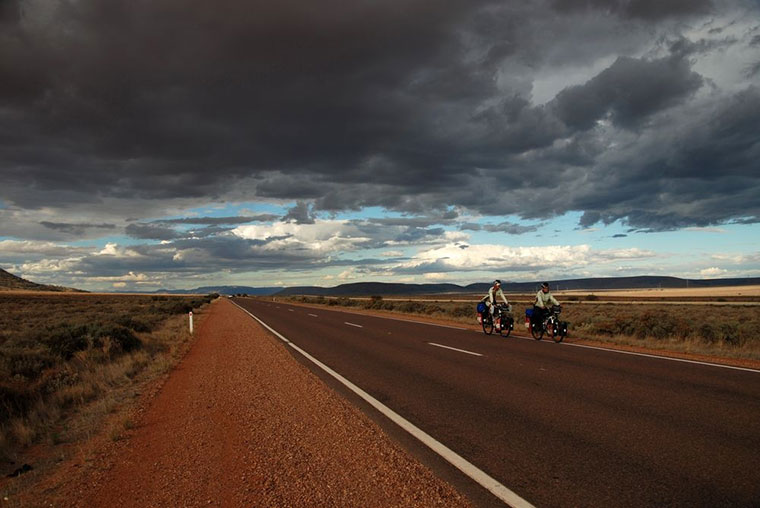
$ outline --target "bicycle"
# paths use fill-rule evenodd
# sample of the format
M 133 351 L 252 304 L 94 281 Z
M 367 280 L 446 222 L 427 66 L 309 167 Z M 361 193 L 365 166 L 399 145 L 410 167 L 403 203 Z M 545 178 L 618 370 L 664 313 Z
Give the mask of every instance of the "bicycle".
M 546 317 L 540 322 L 531 319 L 530 328 L 532 337 L 537 340 L 541 340 L 545 334 L 551 337 L 557 343 L 562 342 L 567 335 L 567 322 L 558 320 L 561 312 L 561 306 L 555 304 L 546 315 Z
M 514 318 L 508 314 L 511 310 L 511 305 L 497 304 L 494 311 L 493 318 L 488 310 L 483 313 L 482 322 L 482 327 L 485 334 L 491 335 L 495 328 L 499 333 L 503 337 L 508 337 L 514 327 Z

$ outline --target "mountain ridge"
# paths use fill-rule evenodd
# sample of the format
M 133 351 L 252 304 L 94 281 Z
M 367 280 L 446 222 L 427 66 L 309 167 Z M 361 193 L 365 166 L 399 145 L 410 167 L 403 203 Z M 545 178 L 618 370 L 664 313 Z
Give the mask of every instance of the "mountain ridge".
M 59 286 L 39 284 L 17 276 L 10 273 L 0 268 L 0 291 L 39 291 L 62 292 L 84 292 L 84 291 L 76 289 Z
M 486 292 L 492 283 L 476 283 L 463 286 L 452 284 L 415 284 L 364 282 L 362 283 L 351 283 L 327 288 L 315 286 L 305 286 L 286 288 L 274 294 L 278 296 L 303 295 L 323 296 L 400 295 L 475 293 Z M 711 287 L 753 285 L 760 285 L 760 278 L 702 279 L 686 279 L 664 276 L 636 276 L 630 277 L 591 278 L 560 280 L 549 280 L 551 287 L 556 290 L 600 290 L 629 289 Z M 537 291 L 542 281 L 531 282 L 502 282 L 502 289 L 506 292 L 526 292 Z

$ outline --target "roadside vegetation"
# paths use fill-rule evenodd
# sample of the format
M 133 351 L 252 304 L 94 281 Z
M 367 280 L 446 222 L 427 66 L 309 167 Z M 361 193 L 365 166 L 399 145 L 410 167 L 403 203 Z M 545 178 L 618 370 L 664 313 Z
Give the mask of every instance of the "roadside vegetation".
M 569 338 L 581 338 L 608 343 L 715 356 L 760 360 L 760 306 L 740 306 L 728 302 L 715 305 L 705 303 L 683 304 L 634 303 L 621 300 L 613 303 L 596 303 L 597 297 L 590 295 L 582 301 L 578 298 L 563 302 L 562 320 L 570 321 Z M 474 325 L 476 321 L 476 300 L 464 303 L 444 300 L 430 301 L 387 299 L 377 296 L 362 298 L 293 296 L 290 300 L 303 303 L 347 307 L 433 317 Z M 519 300 L 509 296 L 516 322 L 516 331 L 521 331 L 524 320 L 524 311 L 532 302 L 523 295 Z
M 79 434 L 93 432 L 103 417 L 113 411 L 138 381 L 154 377 L 168 370 L 177 360 L 183 346 L 190 341 L 187 313 L 210 302 L 218 295 L 190 296 L 0 293 L 0 460 L 11 461 L 18 450 L 35 443 L 58 443 L 76 439 Z M 111 432 L 114 439 L 119 439 L 118 429 Z

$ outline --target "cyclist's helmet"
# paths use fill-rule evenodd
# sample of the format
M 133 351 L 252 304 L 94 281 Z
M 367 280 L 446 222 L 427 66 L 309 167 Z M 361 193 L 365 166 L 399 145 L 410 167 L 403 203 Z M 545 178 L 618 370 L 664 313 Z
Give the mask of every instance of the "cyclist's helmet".
M 494 280 L 493 285 L 501 285 L 501 281 L 499 279 L 495 279 L 497 280 Z
M 549 283 L 547 282 L 545 282 L 541 284 L 541 288 L 543 289 L 547 289 L 548 291 L 549 287 Z

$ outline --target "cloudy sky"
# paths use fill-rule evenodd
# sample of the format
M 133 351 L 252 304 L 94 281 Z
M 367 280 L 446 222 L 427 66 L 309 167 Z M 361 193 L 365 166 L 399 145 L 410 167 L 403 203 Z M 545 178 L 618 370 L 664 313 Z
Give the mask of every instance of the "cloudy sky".
M 463 284 L 501 279 L 520 281 L 598 276 L 669 275 L 694 278 L 760 276 L 760 3 L 756 0 L 547 0 L 543 1 L 305 0 L 0 0 L 0 267 L 35 281 L 98 290 L 185 288 L 216 284 L 331 286 L 356 281 L 450 282 Z

